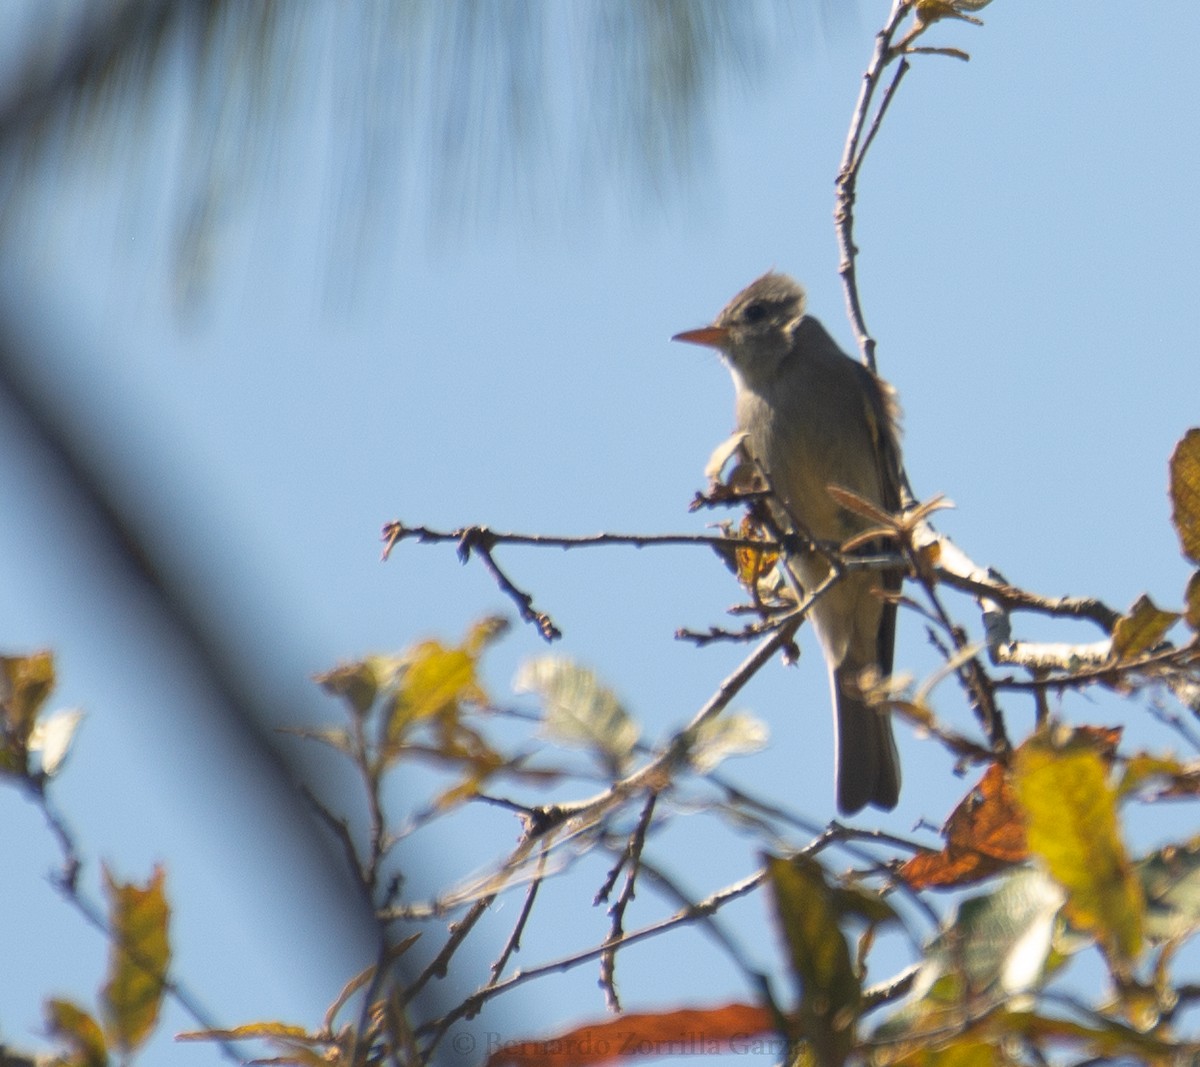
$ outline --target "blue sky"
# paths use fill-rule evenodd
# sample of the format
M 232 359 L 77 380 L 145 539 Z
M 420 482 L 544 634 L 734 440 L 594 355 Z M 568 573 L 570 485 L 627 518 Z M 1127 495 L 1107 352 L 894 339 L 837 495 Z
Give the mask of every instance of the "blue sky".
M 799 19 L 759 78 L 719 85 L 707 152 L 683 179 L 649 188 L 618 169 L 579 178 L 577 129 L 462 219 L 430 214 L 421 154 L 411 160 L 409 196 L 372 207 L 361 258 L 344 255 L 330 153 L 338 150 L 336 49 L 310 48 L 312 109 L 283 127 L 279 163 L 214 221 L 202 295 L 181 309 L 170 239 L 182 169 L 182 86 L 163 92 L 147 125 L 98 163 L 47 166 L 0 253 L 3 298 L 25 331 L 27 367 L 135 494 L 162 502 L 154 543 L 195 584 L 252 676 L 288 717 L 336 716 L 308 680 L 340 659 L 399 648 L 428 634 L 454 638 L 482 613 L 512 610 L 480 566 L 460 567 L 451 549 L 405 544 L 383 565 L 377 533 L 386 520 L 556 533 L 699 531 L 706 518 L 685 512 L 711 450 L 732 428 L 731 383 L 715 355 L 667 341 L 674 332 L 707 322 L 734 292 L 771 266 L 805 282 L 813 312 L 849 350 L 831 217 L 833 181 L 859 79 L 887 4 L 862 0 L 851 15 Z M 1037 592 L 1093 594 L 1120 609 L 1146 590 L 1163 606 L 1178 606 L 1188 571 L 1169 523 L 1165 464 L 1175 441 L 1200 420 L 1194 317 L 1198 217 L 1193 56 L 1200 11 L 1178 0 L 1112 19 L 1092 4 L 998 1 L 981 13 L 987 25 L 939 27 L 937 41 L 968 49 L 972 62 L 918 56 L 863 173 L 858 215 L 861 288 L 883 375 L 901 391 L 907 467 L 919 496 L 944 493 L 958 505 L 938 523 L 973 557 Z M 84 707 L 88 716 L 58 793 L 89 854 L 133 879 L 166 862 L 181 973 L 223 1023 L 273 1016 L 316 1021 L 365 946 L 321 923 L 323 887 L 280 838 L 271 809 L 247 809 L 240 783 L 257 772 L 217 727 L 186 663 L 139 596 L 117 588 L 54 478 L 24 446 L 9 415 L 2 417 L 0 572 L 5 649 L 51 646 L 59 657 L 58 705 Z M 657 738 L 688 719 L 744 652 L 676 643 L 674 629 L 720 623 L 738 588 L 704 552 L 605 550 L 585 554 L 508 550 L 499 558 L 566 633 L 556 651 L 595 666 Z M 95 995 L 106 951 L 44 883 L 54 853 L 34 813 L 14 795 L 0 795 L 1 898 L 24 920 L 0 973 L 0 1037 L 19 1046 L 32 1042 L 44 994 Z M 770 723 L 772 748 L 729 769 L 821 823 L 834 815 L 826 671 L 808 638 L 798 668 L 771 665 L 738 700 Z M 627 1007 L 748 995 L 698 938 L 631 951 L 622 974 Z M 945 753 L 899 729 L 906 784 L 899 809 L 874 821 L 904 834 L 922 817 L 938 824 L 962 790 Z M 518 1030 L 604 1010 L 588 968 L 496 1004 L 479 1026 Z M 749 870 L 748 842 L 720 842 L 680 818 L 662 845 L 698 896 Z M 594 943 L 607 921 L 588 906 L 604 865 L 592 860 L 556 889 L 521 964 L 556 954 L 565 923 Z M 407 854 L 417 891 L 502 853 L 517 827 L 492 815 L 457 826 L 456 848 Z M 1060 707 L 1070 721 L 1121 721 L 1158 748 L 1176 743 L 1138 705 L 1070 697 Z M 546 651 L 534 631 L 517 626 L 489 660 L 489 682 L 503 695 L 519 662 Z M 917 619 L 902 617 L 896 664 L 921 676 L 935 665 Z M 730 916 L 768 966 L 774 947 L 755 935 L 762 905 L 751 901 Z M 954 725 L 971 727 L 960 694 L 944 684 L 935 706 Z M 1082 639 L 1088 631 L 1020 620 L 1030 638 Z M 1012 700 L 1009 730 L 1021 736 L 1033 709 Z M 172 1049 L 171 1062 L 210 1062 L 209 1050 Z M 1144 843 L 1164 832 L 1130 817 Z M 647 896 L 642 921 L 671 909 Z M 510 901 L 493 934 L 517 914 Z

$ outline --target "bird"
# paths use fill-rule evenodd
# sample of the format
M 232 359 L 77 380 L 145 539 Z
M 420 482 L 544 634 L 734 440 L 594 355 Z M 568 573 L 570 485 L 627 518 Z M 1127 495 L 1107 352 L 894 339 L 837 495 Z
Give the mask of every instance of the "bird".
M 842 544 L 871 525 L 870 520 L 841 506 L 829 492 L 830 485 L 846 489 L 890 514 L 900 511 L 904 486 L 899 453 L 899 410 L 893 389 L 866 367 L 843 352 L 818 320 L 806 313 L 806 291 L 788 275 L 769 271 L 737 294 L 709 326 L 683 331 L 671 339 L 716 348 L 730 370 L 735 390 L 735 413 L 743 447 L 764 476 L 771 493 L 773 518 L 782 529 L 813 540 Z M 847 570 L 813 603 L 808 613 L 828 665 L 835 724 L 837 805 L 842 815 L 853 815 L 868 805 L 891 811 L 899 800 L 901 773 L 890 717 L 864 700 L 860 683 L 892 674 L 900 571 Z M 789 556 L 792 575 L 809 594 L 827 580 L 832 568 L 828 556 L 808 546 Z

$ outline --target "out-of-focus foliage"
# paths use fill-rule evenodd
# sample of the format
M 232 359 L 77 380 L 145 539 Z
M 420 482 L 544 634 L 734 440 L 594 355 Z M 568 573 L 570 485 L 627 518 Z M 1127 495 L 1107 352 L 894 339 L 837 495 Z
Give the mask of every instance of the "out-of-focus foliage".
M 278 176 L 298 168 L 325 173 L 331 247 L 351 267 L 363 240 L 385 240 L 376 223 L 378 206 L 407 203 L 416 221 L 483 225 L 501 202 L 552 216 L 579 206 L 571 198 L 597 193 L 596 177 L 617 175 L 636 189 L 655 190 L 684 178 L 705 148 L 711 107 L 720 92 L 757 81 L 781 47 L 811 26 L 852 14 L 843 1 L 817 0 L 799 6 L 782 0 L 664 0 L 627 4 L 574 0 L 571 4 L 434 0 L 355 4 L 248 4 L 226 0 L 94 0 L 86 4 L 42 2 L 26 19 L 29 46 L 0 97 L 0 158 L 29 163 L 51 152 L 87 167 L 123 166 L 132 152 L 140 155 L 144 125 L 167 99 L 179 103 L 187 116 L 178 147 L 175 236 L 177 282 L 192 294 L 210 271 L 223 220 L 259 197 L 269 199 Z M 24 222 L 20 192 L 31 171 L 19 166 L 12 174 L 0 221 Z M 289 135 L 300 123 L 311 128 L 304 138 Z

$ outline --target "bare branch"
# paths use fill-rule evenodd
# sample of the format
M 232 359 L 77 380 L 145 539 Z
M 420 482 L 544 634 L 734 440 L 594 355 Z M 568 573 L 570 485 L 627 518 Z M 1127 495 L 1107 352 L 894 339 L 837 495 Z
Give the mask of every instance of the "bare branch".
M 454 1022 L 474 1015 L 490 999 L 516 986 L 553 973 L 560 973 L 600 957 L 605 951 L 641 942 L 714 913 L 727 904 L 756 890 L 765 880 L 765 872 L 760 870 L 694 904 L 683 908 L 668 917 L 623 935 L 615 942 L 607 941 L 535 967 L 517 972 L 507 979 L 476 991 L 441 1019 L 426 1024 L 417 1032 L 433 1034 L 430 1046 L 434 1047 Z
M 381 558 L 387 560 L 396 544 L 405 540 L 416 540 L 422 543 L 466 543 L 470 549 L 477 549 L 481 543 L 490 547 L 500 544 L 567 549 L 619 545 L 641 548 L 648 547 L 696 545 L 714 548 L 778 548 L 773 542 L 725 535 L 699 534 L 631 534 L 605 533 L 577 536 L 529 534 L 494 531 L 485 526 L 468 526 L 449 531 L 438 531 L 425 526 L 410 526 L 394 520 L 383 527 L 382 539 L 386 544 Z
M 550 643 L 561 637 L 561 633 L 548 614 L 533 607 L 532 596 L 518 589 L 504 573 L 494 559 L 491 549 L 496 538 L 485 527 L 473 527 L 466 530 L 459 542 L 458 553 L 461 560 L 466 563 L 473 550 L 481 557 L 486 568 L 492 575 L 503 592 L 515 602 L 523 621 L 534 623 L 545 640 Z
M 857 249 L 854 243 L 854 210 L 859 172 L 884 110 L 890 103 L 904 71 L 902 67 L 892 82 L 882 108 L 864 143 L 864 131 L 875 95 L 886 69 L 896 57 L 891 42 L 909 12 L 911 0 L 893 0 L 892 8 L 884 25 L 876 37 L 875 49 L 864 75 L 859 97 L 853 115 L 837 178 L 834 216 L 840 256 L 839 272 L 842 278 L 848 314 L 863 361 L 873 372 L 876 368 L 875 351 L 876 344 L 866 325 L 857 283 L 856 264 Z
M 544 852 L 537 874 L 530 884 L 515 926 L 497 960 L 492 966 L 489 985 L 493 985 L 498 982 L 510 957 L 520 948 L 520 940 L 526 925 L 545 873 L 545 857 Z
M 616 874 L 622 867 L 627 868 L 625 883 L 617 900 L 609 909 L 611 921 L 610 933 L 607 941 L 611 944 L 619 941 L 624 932 L 624 916 L 629 904 L 635 896 L 635 889 L 647 833 L 649 829 L 659 794 L 652 791 L 648 796 L 637 825 L 621 857 L 597 899 L 605 899 L 615 881 Z M 616 946 L 605 951 L 601 956 L 601 972 L 600 983 L 611 1011 L 619 1012 L 621 1008 L 615 980 Z

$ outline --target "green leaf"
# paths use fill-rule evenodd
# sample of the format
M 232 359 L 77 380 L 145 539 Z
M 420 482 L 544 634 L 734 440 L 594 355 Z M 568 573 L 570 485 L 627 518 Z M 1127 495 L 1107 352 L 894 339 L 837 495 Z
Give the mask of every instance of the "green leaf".
M 991 892 L 970 897 L 959 904 L 955 914 L 929 949 L 928 959 L 935 962 L 942 973 L 956 969 L 961 971 L 972 995 L 992 989 L 1006 995 L 1030 991 L 1040 982 L 1050 952 L 1054 921 L 1065 900 L 1062 890 L 1041 871 L 1026 868 L 1006 878 Z
M 536 692 L 545 706 L 542 733 L 553 741 L 590 749 L 612 774 L 618 773 L 625 766 L 639 739 L 639 729 L 611 689 L 601 683 L 593 671 L 565 658 L 547 656 L 524 662 L 513 681 L 516 692 Z
M 1115 970 L 1124 973 L 1141 949 L 1144 904 L 1140 887 L 1127 856 L 1118 826 L 1115 790 L 1109 786 L 1106 765 L 1093 744 L 1077 735 L 1060 744 L 1043 733 L 1029 740 L 1017 751 L 1013 766 L 1013 785 L 1025 816 L 1029 851 L 1043 860 L 1051 876 L 1068 892 L 1068 916 L 1076 926 L 1097 936 Z
M 770 740 L 768 726 L 760 719 L 748 712 L 734 712 L 729 714 L 704 720 L 690 738 L 689 754 L 692 766 L 698 773 L 706 773 L 731 756 L 751 754 L 762 750 Z
M 913 996 L 876 1031 L 874 1037 L 892 1040 L 939 1030 L 952 1031 L 961 1024 L 963 1004 L 973 1004 L 982 1019 L 988 1007 L 1011 1002 L 1011 997 L 1038 988 L 1049 963 L 1055 921 L 1064 900 L 1063 891 L 1042 872 L 1025 868 L 1006 877 L 989 892 L 966 898 L 943 922 L 939 934 L 929 943 L 913 986 Z
M 60 999 L 50 999 L 45 1003 L 46 1028 L 51 1037 L 66 1044 L 70 1050 L 69 1058 L 59 1061 L 74 1067 L 106 1067 L 109 1061 L 108 1050 L 104 1034 L 100 1026 L 88 1012 L 69 1001 Z
M 1136 865 L 1146 902 L 1146 936 L 1154 941 L 1181 940 L 1194 934 L 1200 929 L 1200 836 L 1181 846 L 1168 846 L 1148 856 Z
M 784 937 L 791 971 L 801 990 L 798 1014 L 802 1037 L 812 1043 L 816 1062 L 826 1065 L 843 1063 L 853 1046 L 862 997 L 861 980 L 855 971 L 848 943 L 839 926 L 841 915 L 836 892 L 832 889 L 820 864 L 804 855 L 786 859 L 766 855 L 765 860 L 776 922 Z
M 127 1055 L 144 1042 L 156 1024 L 170 961 L 168 932 L 169 908 L 164 892 L 165 874 L 157 866 L 146 886 L 117 883 L 106 868 L 104 876 L 109 902 L 109 923 L 115 940 L 109 963 L 109 976 L 101 993 L 109 1040 Z

